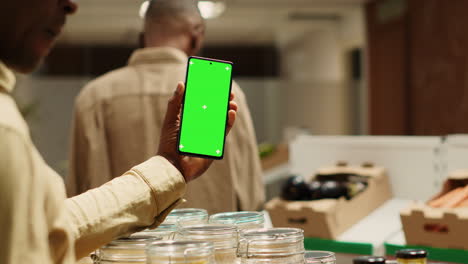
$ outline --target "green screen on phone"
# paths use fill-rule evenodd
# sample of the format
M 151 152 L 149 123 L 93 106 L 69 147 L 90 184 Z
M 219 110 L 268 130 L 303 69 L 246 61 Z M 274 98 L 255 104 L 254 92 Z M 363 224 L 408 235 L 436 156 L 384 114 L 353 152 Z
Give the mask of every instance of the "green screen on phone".
M 184 154 L 208 157 L 219 159 L 223 157 L 224 153 L 225 137 L 227 121 L 227 115 L 232 79 L 232 63 L 195 57 L 190 57 L 187 68 L 186 85 L 183 107 L 181 118 L 181 126 L 179 138 L 179 152 Z

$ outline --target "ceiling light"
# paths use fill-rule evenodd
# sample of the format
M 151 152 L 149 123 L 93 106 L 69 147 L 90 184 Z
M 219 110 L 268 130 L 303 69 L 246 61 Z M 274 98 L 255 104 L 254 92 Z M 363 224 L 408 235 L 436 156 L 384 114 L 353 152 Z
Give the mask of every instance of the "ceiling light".
M 145 1 L 141 4 L 140 8 L 139 13 L 140 18 L 144 18 L 148 9 L 150 1 L 149 3 L 149 1 Z
M 198 4 L 199 9 L 201 14 L 203 18 L 208 19 L 210 19 L 218 17 L 225 11 L 226 7 L 225 3 L 224 2 L 216 1 L 199 1 Z

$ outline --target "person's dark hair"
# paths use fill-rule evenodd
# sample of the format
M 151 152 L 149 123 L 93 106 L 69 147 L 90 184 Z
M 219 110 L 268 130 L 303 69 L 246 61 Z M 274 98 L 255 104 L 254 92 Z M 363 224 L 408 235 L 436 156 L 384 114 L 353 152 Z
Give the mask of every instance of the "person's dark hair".
M 177 42 L 177 48 L 181 49 L 189 55 L 194 55 L 200 50 L 203 40 L 205 29 L 205 25 L 204 20 L 200 13 L 197 0 L 150 0 L 148 8 L 145 15 L 144 31 L 144 35 L 141 42 L 143 47 L 154 47 L 168 45 L 174 46 Z
M 180 19 L 188 16 L 196 18 L 203 20 L 197 5 L 199 0 L 150 0 L 148 9 L 145 15 L 145 20 L 150 20 L 154 22 L 161 22 L 165 21 L 169 19 Z

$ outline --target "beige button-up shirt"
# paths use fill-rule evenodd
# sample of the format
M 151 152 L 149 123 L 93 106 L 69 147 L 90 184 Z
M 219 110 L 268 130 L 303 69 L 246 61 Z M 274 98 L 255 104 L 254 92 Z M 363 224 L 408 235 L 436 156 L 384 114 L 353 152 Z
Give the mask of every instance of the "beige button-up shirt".
M 157 148 L 162 124 L 165 114 L 167 101 L 173 93 L 178 82 L 185 80 L 187 56 L 178 49 L 165 47 L 163 48 L 149 48 L 137 50 L 131 57 L 128 66 L 111 72 L 89 83 L 82 91 L 76 100 L 72 139 L 72 146 L 70 174 L 67 180 L 68 195 L 74 195 L 100 185 L 123 173 L 126 169 L 151 157 Z M 241 210 L 256 210 L 262 207 L 264 200 L 264 188 L 254 129 L 245 97 L 238 85 L 234 83 L 233 88 L 239 108 L 235 125 L 226 141 L 225 158 L 221 161 L 216 161 L 204 175 L 188 185 L 183 207 L 205 208 L 211 213 Z
M 37 264 L 59 263 L 68 264 L 75 263 L 76 258 L 81 258 L 97 248 L 119 236 L 137 231 L 149 226 L 156 226 L 162 221 L 170 210 L 177 205 L 184 193 L 186 186 L 184 178 L 168 161 L 161 157 L 153 157 L 103 186 L 66 200 L 65 188 L 62 178 L 53 171 L 44 161 L 32 143 L 27 126 L 10 94 L 15 83 L 14 74 L 0 62 L 0 264 Z M 132 127 L 137 130 L 142 128 Z

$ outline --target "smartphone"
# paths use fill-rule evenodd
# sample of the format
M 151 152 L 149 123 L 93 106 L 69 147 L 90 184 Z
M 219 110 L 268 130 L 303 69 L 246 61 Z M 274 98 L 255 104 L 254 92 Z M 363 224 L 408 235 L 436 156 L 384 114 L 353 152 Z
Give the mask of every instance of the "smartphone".
M 181 121 L 178 144 L 178 150 L 180 154 L 215 159 L 221 159 L 224 157 L 225 141 L 228 117 L 229 101 L 232 85 L 232 78 L 233 64 L 232 62 L 192 56 L 188 59 L 185 86 L 185 90 L 181 115 Z

